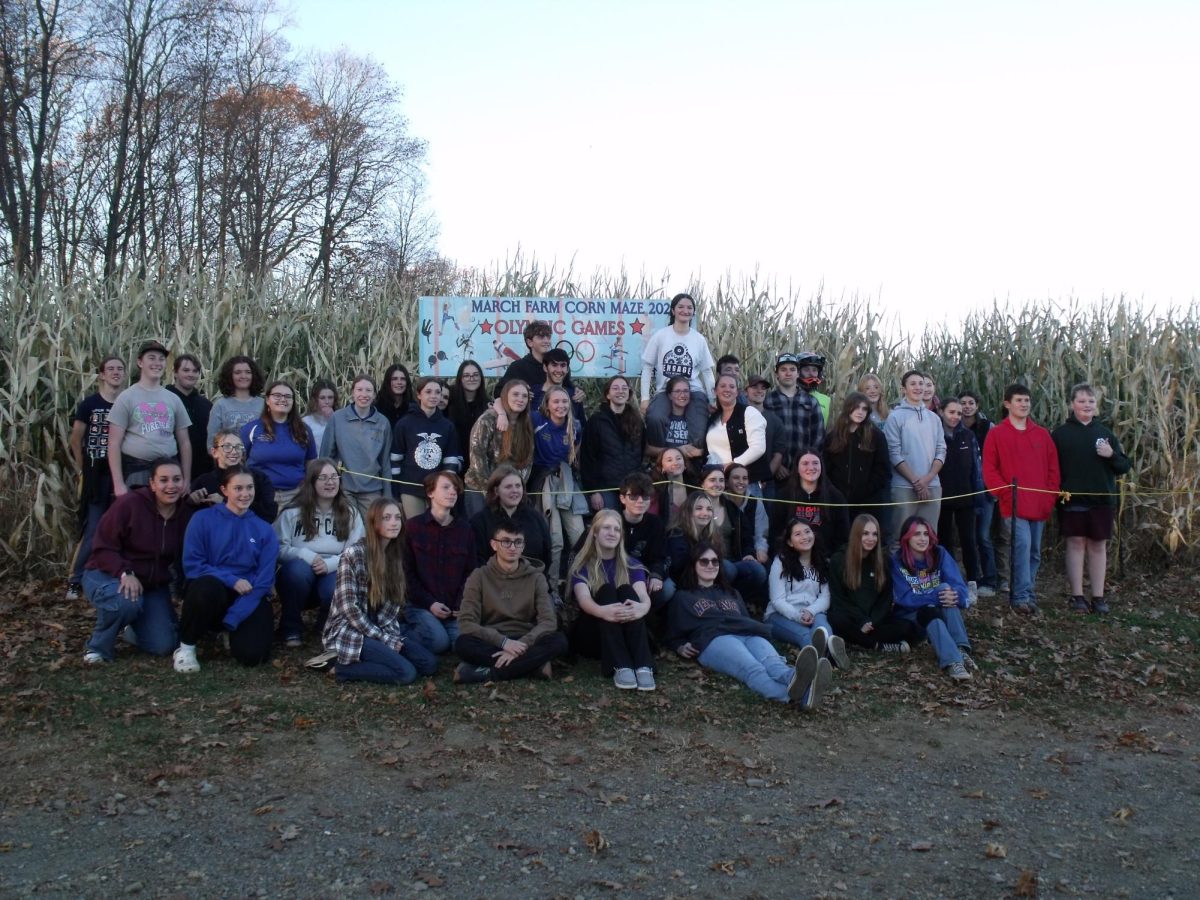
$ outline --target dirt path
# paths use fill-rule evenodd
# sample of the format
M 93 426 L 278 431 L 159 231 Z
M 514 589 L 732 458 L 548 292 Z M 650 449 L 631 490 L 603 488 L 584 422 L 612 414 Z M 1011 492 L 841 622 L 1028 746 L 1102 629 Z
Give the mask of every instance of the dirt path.
M 745 896 L 784 897 L 968 897 L 1061 895 L 1192 897 L 1199 891 L 1195 816 L 1200 807 L 1196 721 L 1183 716 L 1109 729 L 1098 723 L 1069 737 L 993 711 L 970 711 L 941 718 L 884 720 L 859 731 L 819 719 L 793 718 L 769 734 L 747 735 L 716 725 L 692 734 L 666 725 L 637 732 L 536 734 L 516 741 L 491 723 L 382 728 L 368 740 L 318 732 L 263 738 L 253 762 L 227 770 L 145 772 L 143 777 L 103 778 L 87 762 L 70 777 L 60 777 L 56 755 L 8 742 L 0 830 L 0 895 L 56 893 L 67 896 L 306 897 L 431 894 L 450 897 Z

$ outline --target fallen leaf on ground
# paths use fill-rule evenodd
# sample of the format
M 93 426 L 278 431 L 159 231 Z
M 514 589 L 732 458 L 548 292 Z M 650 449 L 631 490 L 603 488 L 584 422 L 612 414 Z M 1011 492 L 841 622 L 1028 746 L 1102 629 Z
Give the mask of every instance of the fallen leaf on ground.
M 985 857 L 993 859 L 1007 859 L 1007 853 L 1006 847 L 1002 844 L 989 842 L 985 848 Z
M 594 829 L 584 833 L 584 845 L 594 854 L 598 854 L 609 847 L 609 843 L 602 833 Z
M 1014 887 L 1014 895 L 1018 897 L 1036 897 L 1038 892 L 1038 877 L 1036 872 L 1032 870 L 1022 870 Z
M 909 850 L 920 852 L 928 852 L 932 850 L 933 846 L 932 842 L 926 841 L 916 841 L 909 845 Z

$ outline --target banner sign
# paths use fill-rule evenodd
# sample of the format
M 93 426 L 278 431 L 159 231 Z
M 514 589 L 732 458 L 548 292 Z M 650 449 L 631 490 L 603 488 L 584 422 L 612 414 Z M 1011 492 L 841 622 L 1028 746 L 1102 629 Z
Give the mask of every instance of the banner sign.
M 443 297 L 423 296 L 419 298 L 420 333 L 418 367 L 421 375 L 454 376 L 462 360 L 475 359 L 488 377 L 500 377 L 509 364 L 528 353 L 522 331 L 531 320 L 548 321 L 552 330 L 552 346 L 565 350 L 571 359 L 572 376 L 604 378 L 619 374 L 634 377 L 640 375 L 643 344 L 655 330 L 668 326 L 669 300 L 514 297 Z

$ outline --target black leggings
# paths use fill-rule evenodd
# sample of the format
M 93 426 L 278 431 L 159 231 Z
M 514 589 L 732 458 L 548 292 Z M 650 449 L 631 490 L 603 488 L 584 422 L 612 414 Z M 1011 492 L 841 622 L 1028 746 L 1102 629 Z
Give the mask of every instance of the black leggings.
M 827 617 L 835 633 L 849 643 L 868 649 L 877 649 L 880 644 L 905 642 L 916 643 L 921 639 L 922 633 L 912 622 L 890 613 L 871 633 L 863 633 L 860 626 L 831 609 L 828 613 Z
M 611 623 L 581 612 L 572 626 L 569 638 L 571 649 L 578 655 L 601 660 L 602 675 L 610 675 L 618 668 L 653 668 L 653 657 L 650 650 L 647 629 L 647 616 L 625 623 Z M 596 604 L 602 606 L 621 603 L 627 600 L 640 602 L 631 585 L 624 585 L 618 588 L 606 583 L 599 590 L 593 599 Z
M 214 576 L 204 576 L 189 582 L 182 606 L 179 633 L 181 643 L 195 645 L 207 631 L 224 630 L 223 618 L 239 595 Z M 253 612 L 229 633 L 230 653 L 240 664 L 247 666 L 253 666 L 266 662 L 270 656 L 273 630 L 273 615 L 269 601 L 264 597 Z
M 503 667 L 495 668 L 495 654 L 501 649 L 476 635 L 459 635 L 454 646 L 455 652 L 463 661 L 475 666 L 492 668 L 491 681 L 511 680 L 535 673 L 546 663 L 564 654 L 567 649 L 566 637 L 559 631 L 542 636 L 522 654 Z

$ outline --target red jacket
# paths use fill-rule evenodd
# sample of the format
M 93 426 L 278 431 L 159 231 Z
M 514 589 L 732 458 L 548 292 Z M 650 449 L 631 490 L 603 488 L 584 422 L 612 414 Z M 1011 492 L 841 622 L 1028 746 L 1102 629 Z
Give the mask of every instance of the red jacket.
M 1001 516 L 1012 517 L 1012 499 L 1011 482 L 1015 478 L 1018 484 L 1017 517 L 1031 521 L 1044 521 L 1050 517 L 1055 507 L 1060 486 L 1060 473 L 1056 448 L 1047 430 L 1028 419 L 1024 431 L 1017 430 L 1007 418 L 989 431 L 983 450 L 983 479 L 986 487 L 997 498 Z M 1037 488 L 1047 492 L 1023 490 L 1025 488 Z

